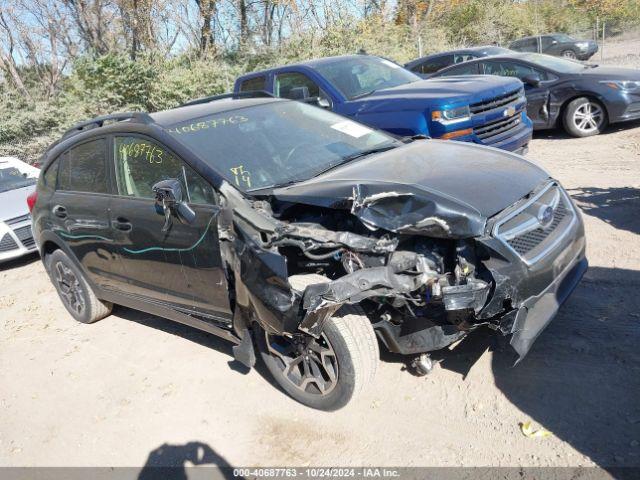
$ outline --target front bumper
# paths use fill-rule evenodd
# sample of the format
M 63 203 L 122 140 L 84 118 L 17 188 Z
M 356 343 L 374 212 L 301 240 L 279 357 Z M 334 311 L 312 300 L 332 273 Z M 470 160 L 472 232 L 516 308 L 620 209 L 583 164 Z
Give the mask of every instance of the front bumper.
M 588 267 L 588 263 L 583 249 L 569 264 L 565 270 L 544 290 L 539 294 L 531 297 L 525 301 L 515 314 L 510 343 L 519 356 L 518 362 L 526 355 L 537 338 L 555 316 L 559 309 L 578 284 Z
M 37 250 L 31 228 L 31 218 L 11 224 L 0 222 L 0 262 L 2 262 L 17 258 Z
M 571 203 L 570 207 L 574 217 L 566 217 L 569 226 L 560 232 L 557 238 L 552 238 L 547 248 L 534 258 L 524 259 L 502 241 L 492 236 L 480 240 L 490 258 L 483 262 L 495 281 L 495 288 L 488 302 L 478 316 L 492 323 L 505 335 L 511 335 L 510 343 L 521 359 L 525 356 L 538 336 L 553 318 L 560 307 L 576 287 L 586 270 L 588 265 L 585 255 L 586 245 L 583 222 L 579 212 L 567 195 L 566 202 Z
M 606 106 L 609 122 L 614 123 L 640 119 L 640 92 L 629 92 L 612 89 L 608 87 L 603 92 L 603 102 Z
M 578 52 L 576 56 L 578 60 L 582 60 L 584 61 L 590 59 L 594 54 L 598 52 L 599 48 L 597 44 L 595 43 L 591 43 L 587 50 L 582 51 L 582 50 Z

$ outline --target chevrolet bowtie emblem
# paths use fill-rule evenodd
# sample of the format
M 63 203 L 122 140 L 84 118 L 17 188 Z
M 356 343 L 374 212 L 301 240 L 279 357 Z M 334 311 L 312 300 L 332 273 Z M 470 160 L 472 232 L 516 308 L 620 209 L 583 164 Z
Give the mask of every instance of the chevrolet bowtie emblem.
M 510 106 L 503 112 L 503 116 L 505 117 L 509 117 L 514 115 L 516 112 L 516 111 L 515 107 Z

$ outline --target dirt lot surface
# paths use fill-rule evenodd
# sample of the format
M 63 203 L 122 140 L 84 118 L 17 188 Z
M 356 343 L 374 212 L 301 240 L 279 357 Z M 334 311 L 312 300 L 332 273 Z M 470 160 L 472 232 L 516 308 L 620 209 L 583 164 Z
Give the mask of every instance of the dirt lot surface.
M 472 337 L 453 352 L 426 379 L 409 375 L 398 356 L 383 355 L 377 377 L 369 392 L 339 412 L 323 413 L 301 406 L 280 392 L 259 369 L 247 372 L 232 362 L 230 345 L 217 338 L 158 318 L 119 307 L 111 317 L 92 325 L 76 324 L 62 307 L 39 261 L 33 258 L 0 266 L 0 465 L 66 466 L 71 465 L 133 466 L 181 463 L 198 447 L 206 449 L 210 462 L 232 466 L 261 465 L 516 466 L 640 465 L 640 123 L 610 129 L 606 134 L 588 139 L 571 139 L 556 131 L 535 135 L 528 158 L 541 164 L 565 185 L 583 212 L 588 238 L 588 255 L 591 267 L 581 284 L 523 362 L 513 369 L 503 356 L 489 351 L 483 335 Z M 640 67 L 640 42 L 628 42 L 629 47 L 610 46 L 616 57 L 611 63 Z M 547 438 L 527 438 L 520 432 L 519 423 L 529 420 L 553 433 Z

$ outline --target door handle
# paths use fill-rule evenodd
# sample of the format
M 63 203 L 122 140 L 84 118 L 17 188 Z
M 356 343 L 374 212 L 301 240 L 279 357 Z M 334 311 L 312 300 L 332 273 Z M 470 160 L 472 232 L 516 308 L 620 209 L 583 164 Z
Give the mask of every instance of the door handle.
M 60 218 L 66 218 L 67 216 L 67 211 L 65 207 L 61 205 L 55 205 L 52 210 L 53 214 Z
M 123 231 L 131 231 L 132 229 L 132 224 L 126 219 L 122 217 L 119 217 L 112 221 L 112 226 L 117 229 Z

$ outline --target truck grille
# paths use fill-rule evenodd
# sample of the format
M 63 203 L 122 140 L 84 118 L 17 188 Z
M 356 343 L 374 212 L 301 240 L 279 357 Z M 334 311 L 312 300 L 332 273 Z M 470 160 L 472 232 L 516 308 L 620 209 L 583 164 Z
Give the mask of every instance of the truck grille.
M 482 140 L 486 140 L 509 131 L 517 127 L 520 123 L 520 112 L 516 112 L 513 116 L 503 119 L 478 127 L 474 128 L 474 132 L 477 137 Z
M 499 220 L 494 227 L 494 235 L 528 264 L 530 265 L 542 258 L 553 249 L 569 230 L 576 219 L 576 214 L 569 198 L 562 188 L 556 183 L 550 183 L 523 205 Z
M 14 230 L 14 232 L 20 241 L 26 249 L 31 249 L 35 247 L 35 239 L 34 241 L 32 230 L 30 225 L 28 225 Z
M 524 89 L 521 88 L 517 90 L 492 99 L 470 105 L 470 110 L 472 114 L 475 114 L 484 112 L 507 105 L 515 101 L 519 98 L 524 96 Z
M 0 252 L 5 252 L 18 248 L 18 246 L 14 240 L 9 234 L 5 234 L 0 241 Z

